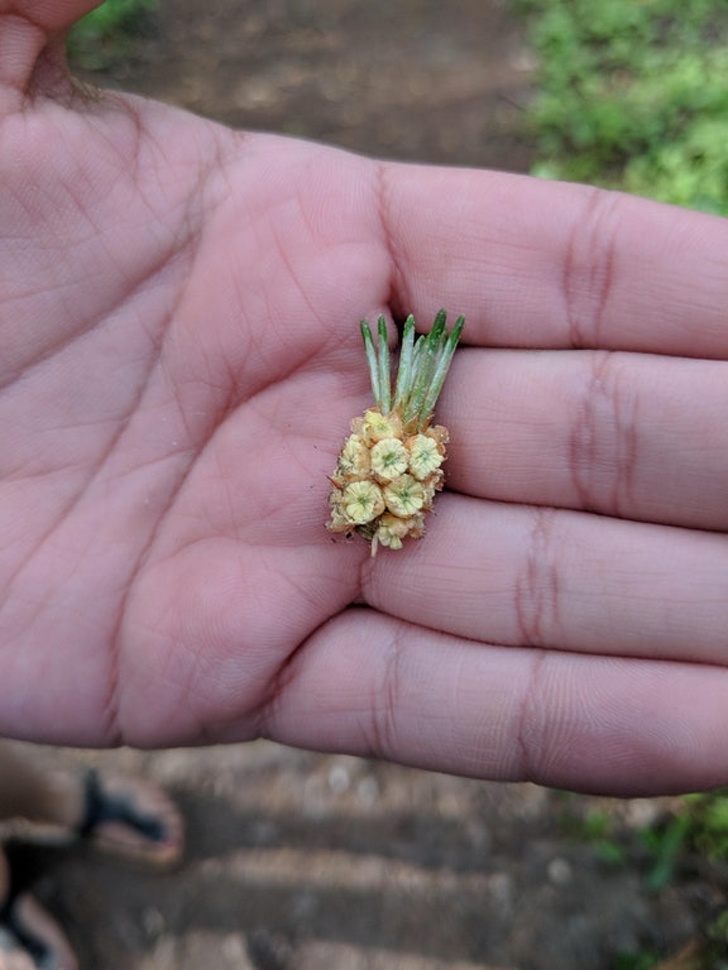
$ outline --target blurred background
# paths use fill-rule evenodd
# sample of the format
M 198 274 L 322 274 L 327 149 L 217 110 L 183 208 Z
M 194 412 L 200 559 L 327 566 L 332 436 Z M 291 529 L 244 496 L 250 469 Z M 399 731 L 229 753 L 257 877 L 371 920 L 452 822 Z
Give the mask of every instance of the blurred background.
M 722 792 L 680 799 L 619 801 L 570 795 L 526 785 L 487 784 L 351 758 L 299 752 L 265 742 L 199 751 L 63 753 L 65 760 L 143 773 L 172 789 L 189 818 L 190 850 L 182 869 L 164 876 L 128 871 L 80 852 L 34 855 L 40 897 L 66 923 L 86 966 L 115 970 L 227 970 L 438 970 L 719 970 L 728 966 L 728 797 Z M 725 0 L 405 0 L 267 0 L 109 0 L 75 30 L 69 42 L 74 71 L 91 84 L 134 90 L 231 125 L 320 139 L 363 153 L 444 164 L 486 166 L 601 184 L 728 215 L 728 4 Z

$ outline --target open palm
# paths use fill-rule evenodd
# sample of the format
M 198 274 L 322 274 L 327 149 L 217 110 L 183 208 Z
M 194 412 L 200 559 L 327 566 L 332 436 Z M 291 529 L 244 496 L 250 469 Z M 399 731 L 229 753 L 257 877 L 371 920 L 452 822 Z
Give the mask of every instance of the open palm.
M 61 26 L 83 3 L 16 2 L 18 16 L 0 13 L 26 45 L 0 105 L 0 732 L 65 743 L 161 745 L 272 736 L 292 743 L 373 754 L 460 772 L 618 791 L 654 791 L 714 784 L 728 776 L 723 740 L 728 723 L 728 431 L 727 228 L 718 220 L 580 189 L 503 176 L 384 165 L 311 144 L 234 132 L 159 105 L 111 94 L 96 99 L 68 87 L 38 37 Z M 370 560 L 367 544 L 326 535 L 326 481 L 351 418 L 368 406 L 367 376 L 357 328 L 359 317 L 412 311 L 426 325 L 440 305 L 467 316 L 466 334 L 438 415 L 453 434 L 448 484 L 423 542 Z

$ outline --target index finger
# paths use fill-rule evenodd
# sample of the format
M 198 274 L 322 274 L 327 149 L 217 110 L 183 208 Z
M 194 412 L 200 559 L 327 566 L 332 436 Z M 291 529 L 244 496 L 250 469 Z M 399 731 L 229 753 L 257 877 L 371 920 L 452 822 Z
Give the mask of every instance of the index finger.
M 396 272 L 395 290 L 400 308 L 426 319 L 441 306 L 467 318 L 465 341 L 481 345 L 542 348 L 608 348 L 675 355 L 723 358 L 728 356 L 728 220 L 599 189 L 500 173 L 410 167 L 387 163 L 382 170 L 383 211 Z

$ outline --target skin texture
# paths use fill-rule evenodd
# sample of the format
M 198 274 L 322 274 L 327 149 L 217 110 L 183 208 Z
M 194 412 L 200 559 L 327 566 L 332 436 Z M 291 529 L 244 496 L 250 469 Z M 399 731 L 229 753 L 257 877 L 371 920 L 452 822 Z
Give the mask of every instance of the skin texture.
M 71 85 L 62 70 L 60 34 L 92 4 L 73 0 L 0 1 L 0 734 L 56 743 L 159 746 L 270 737 L 286 743 L 379 757 L 458 773 L 625 794 L 691 790 L 728 782 L 728 225 L 722 220 L 605 192 L 493 173 L 386 164 L 300 141 L 234 132 L 156 103 L 110 94 L 93 97 Z M 423 541 L 370 560 L 368 543 L 326 535 L 328 478 L 351 419 L 371 402 L 357 321 L 412 312 L 427 327 L 441 306 L 468 319 L 436 417 L 451 430 L 447 482 Z

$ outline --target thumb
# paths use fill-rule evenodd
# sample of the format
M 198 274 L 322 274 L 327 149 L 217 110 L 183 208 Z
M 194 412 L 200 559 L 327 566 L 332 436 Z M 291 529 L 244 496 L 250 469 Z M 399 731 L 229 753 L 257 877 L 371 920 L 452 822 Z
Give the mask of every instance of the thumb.
M 0 0 L 0 118 L 20 109 L 28 94 L 40 94 L 52 97 L 68 89 L 68 79 L 65 66 L 65 35 L 75 21 L 99 5 L 99 0 Z
M 12 18 L 23 20 L 48 34 L 66 30 L 88 12 L 101 4 L 101 0 L 0 0 L 0 35 L 4 30 L 3 20 Z

